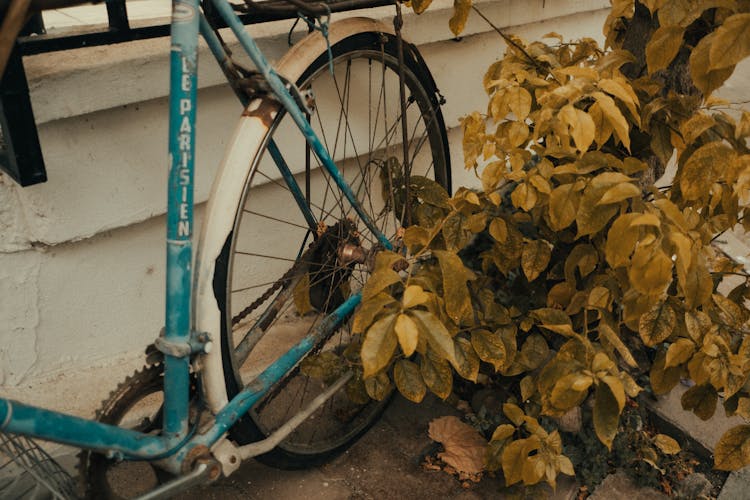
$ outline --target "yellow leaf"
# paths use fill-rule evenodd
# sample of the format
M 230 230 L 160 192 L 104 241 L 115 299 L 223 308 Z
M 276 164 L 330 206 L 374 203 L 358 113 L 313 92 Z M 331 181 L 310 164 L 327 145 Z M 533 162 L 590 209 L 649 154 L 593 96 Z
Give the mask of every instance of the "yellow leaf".
M 429 300 L 430 294 L 424 291 L 422 287 L 417 285 L 408 285 L 404 291 L 402 299 L 402 307 L 405 309 L 409 309 L 425 303 Z
M 432 0 L 411 0 L 411 4 L 413 9 L 416 14 L 420 14 L 426 10 L 431 4 Z
M 494 365 L 496 372 L 505 364 L 506 358 L 505 345 L 499 333 L 493 333 L 483 329 L 473 330 L 471 337 L 471 343 L 475 351 L 481 360 Z
M 571 225 L 575 219 L 579 207 L 581 196 L 580 190 L 576 189 L 574 184 L 564 184 L 552 190 L 549 199 L 549 210 L 550 228 L 556 231 L 560 231 Z
M 649 10 L 652 15 L 653 16 L 656 12 L 656 11 L 662 7 L 667 0 L 643 0 L 642 2 Z
M 613 269 L 627 264 L 632 253 L 639 236 L 639 231 L 637 227 L 631 227 L 631 222 L 641 214 L 633 213 L 628 213 L 619 216 L 609 229 L 605 246 L 605 252 L 606 260 Z
M 416 349 L 419 337 L 419 332 L 416 323 L 407 314 L 399 314 L 395 323 L 395 331 L 400 345 L 403 352 L 406 357 L 410 357 Z
M 724 168 L 733 161 L 736 155 L 735 151 L 727 145 L 720 141 L 716 141 L 704 145 L 693 152 L 679 171 L 680 177 L 680 188 L 685 199 L 692 200 L 704 199 L 708 194 L 711 186 L 720 176 Z
M 682 374 L 682 370 L 676 367 L 670 368 L 665 368 L 665 350 L 660 350 L 656 357 L 650 371 L 649 378 L 653 392 L 658 395 L 669 393 L 679 382 Z
M 367 330 L 362 346 L 361 357 L 363 365 L 364 377 L 366 379 L 377 373 L 389 363 L 395 351 L 398 341 L 393 327 L 396 319 L 396 314 L 391 314 L 373 323 Z
M 575 124 L 570 126 L 570 133 L 578 150 L 583 153 L 587 151 L 593 142 L 595 137 L 596 130 L 594 122 L 590 115 L 584 111 L 576 108 L 574 108 L 575 117 Z
M 529 212 L 535 206 L 538 200 L 538 192 L 534 187 L 526 183 L 520 183 L 511 194 L 511 200 L 515 206 Z
M 522 87 L 518 86 L 507 88 L 506 97 L 509 109 L 513 112 L 516 117 L 516 119 L 521 121 L 527 118 L 531 109 L 532 98 L 528 91 Z
M 293 293 L 293 300 L 298 313 L 304 315 L 314 309 L 310 301 L 310 283 L 309 274 L 305 273 L 301 280 L 297 284 L 294 288 Z
M 750 440 L 750 425 L 740 425 L 732 428 L 724 433 L 717 444 L 714 452 L 715 468 L 719 470 L 723 470 L 728 471 L 737 470 L 750 463 L 750 446 L 747 445 Z
M 367 378 L 364 381 L 365 388 L 368 395 L 373 399 L 378 401 L 382 401 L 391 393 L 392 387 L 390 379 L 385 372 L 379 372 L 376 376 Z
M 434 359 L 430 354 L 422 357 L 420 365 L 420 371 L 423 379 L 427 387 L 435 394 L 442 399 L 446 399 L 451 394 L 452 386 L 452 370 L 449 364 L 442 360 Z
M 473 317 L 473 310 L 466 281 L 475 279 L 474 273 L 465 266 L 458 255 L 454 253 L 445 251 L 435 251 L 434 254 L 437 258 L 439 262 L 442 275 L 443 291 L 443 297 L 445 301 L 445 306 L 447 314 L 455 323 L 459 324 L 463 321 L 472 321 Z
M 480 360 L 473 348 L 470 341 L 463 338 L 457 337 L 454 344 L 455 354 L 455 362 L 453 366 L 458 374 L 465 379 L 476 382 L 480 364 Z
M 417 325 L 420 330 L 420 334 L 426 338 L 429 346 L 443 359 L 448 360 L 452 365 L 456 362 L 454 345 L 452 337 L 443 323 L 432 313 L 428 311 L 416 310 L 409 311 L 411 315 L 418 320 Z
M 634 289 L 643 294 L 648 295 L 657 296 L 662 293 L 668 284 L 672 282 L 672 272 L 673 262 L 662 250 L 651 246 L 638 246 L 633 256 L 630 267 L 628 270 L 628 277 Z
M 571 283 L 575 283 L 576 279 L 575 272 L 577 268 L 582 278 L 594 271 L 599 262 L 599 256 L 595 248 L 589 244 L 579 244 L 569 253 L 564 266 L 564 274 L 567 281 Z
M 454 416 L 446 416 L 435 419 L 430 422 L 428 432 L 431 439 L 442 444 L 445 451 L 438 454 L 439 458 L 460 472 L 467 474 L 477 474 L 484 471 L 487 443 L 477 430 Z
M 592 95 L 601 108 L 602 113 L 613 129 L 615 134 L 628 151 L 630 150 L 630 139 L 629 134 L 630 128 L 627 120 L 617 106 L 614 100 L 609 96 L 601 92 L 594 92 Z
M 626 107 L 637 124 L 640 124 L 640 116 L 637 109 L 639 102 L 638 98 L 628 82 L 623 79 L 619 78 L 617 79 L 603 79 L 597 84 L 600 89 L 616 97 L 627 106 Z
M 482 153 L 485 141 L 485 121 L 477 111 L 461 119 L 463 135 L 462 143 L 463 147 L 465 168 L 470 169 L 476 165 L 476 161 L 480 154 Z
M 681 451 L 681 447 L 676 440 L 664 434 L 657 434 L 654 438 L 654 443 L 661 451 L 663 453 L 667 455 L 671 455 L 679 453 Z
M 576 237 L 580 238 L 584 236 L 597 233 L 602 230 L 613 216 L 617 214 L 619 207 L 616 205 L 598 205 L 598 203 L 610 186 L 608 185 L 600 186 L 596 186 L 591 183 L 584 191 L 581 200 L 576 218 L 578 232 Z
M 680 125 L 680 132 L 683 137 L 683 140 L 688 144 L 693 143 L 701 134 L 715 125 L 716 125 L 716 121 L 710 115 L 700 112 L 696 112 L 694 115 Z
M 665 302 L 659 302 L 650 310 L 641 317 L 639 324 L 639 333 L 645 345 L 652 347 L 666 340 L 672 333 L 675 327 L 676 321 L 676 316 L 674 311 L 670 305 Z
M 453 34 L 457 36 L 464 30 L 469 13 L 471 9 L 472 0 L 454 0 L 454 12 L 449 22 L 449 26 Z
M 734 66 L 745 58 L 750 54 L 750 13 L 739 13 L 727 17 L 715 31 L 715 37 L 712 41 L 709 53 L 709 70 L 715 70 Z
M 557 381 L 554 386 L 550 396 L 552 404 L 559 410 L 568 410 L 579 405 L 584 401 L 588 394 L 588 390 L 593 383 L 593 379 L 591 376 L 576 372 L 564 376 Z
M 716 408 L 718 399 L 718 395 L 714 387 L 708 384 L 696 385 L 688 389 L 681 397 L 681 402 L 683 409 L 690 411 L 691 410 L 700 418 L 705 421 L 709 420 L 714 415 Z
M 363 302 L 355 314 L 353 319 L 352 332 L 353 334 L 363 333 L 381 313 L 386 312 L 388 307 L 396 304 L 395 300 L 389 295 L 384 293 L 380 293 L 375 296 Z
M 598 329 L 600 337 L 600 341 L 603 341 L 609 344 L 616 349 L 626 363 L 630 366 L 636 368 L 637 364 L 632 354 L 616 332 L 608 325 L 602 322 L 600 324 Z
M 605 115 L 601 105 L 597 102 L 596 102 L 589 107 L 588 114 L 590 115 L 595 126 L 595 141 L 600 149 L 609 139 L 614 129 L 612 125 Z
M 376 255 L 375 270 L 367 281 L 363 289 L 362 296 L 362 300 L 366 301 L 380 293 L 390 286 L 401 281 L 401 277 L 390 267 L 398 260 L 403 258 L 400 255 L 389 252 L 381 252 Z
M 643 194 L 640 188 L 633 184 L 628 182 L 623 182 L 608 189 L 597 203 L 599 205 L 618 203 L 627 199 L 640 196 Z
M 665 360 L 665 367 L 669 368 L 678 366 L 689 361 L 695 351 L 696 346 L 693 341 L 685 338 L 679 338 L 668 347 Z
M 700 41 L 692 51 L 689 60 L 690 72 L 695 86 L 702 92 L 704 96 L 709 96 L 713 91 L 717 89 L 731 76 L 734 71 L 734 66 L 725 67 L 720 69 L 710 69 L 709 58 L 709 54 L 718 32 L 714 31 L 700 40 Z
M 507 240 L 508 236 L 508 231 L 506 221 L 499 217 L 495 217 L 490 223 L 489 228 L 489 233 L 497 242 L 503 243 Z
M 419 404 L 425 396 L 427 388 L 423 380 L 419 369 L 416 364 L 408 360 L 399 360 L 394 367 L 394 380 L 397 388 L 402 395 L 411 401 Z
M 624 389 L 620 380 L 613 376 L 606 376 L 598 386 L 595 394 L 593 414 L 594 428 L 598 438 L 610 450 L 618 430 L 620 413 L 624 406 L 625 398 Z
M 661 26 L 654 32 L 646 46 L 646 59 L 649 73 L 652 74 L 659 70 L 667 68 L 679 51 L 682 44 L 685 28 L 678 26 Z
M 505 447 L 502 457 L 502 467 L 506 485 L 509 486 L 514 484 L 523 480 L 523 473 L 525 465 L 528 462 L 529 454 L 539 448 L 540 442 L 538 436 L 532 435 L 530 438 L 514 440 Z
M 546 268 L 549 263 L 551 256 L 551 249 L 548 243 L 543 240 L 533 240 L 526 243 L 523 249 L 521 263 L 523 271 L 528 281 L 534 281 Z

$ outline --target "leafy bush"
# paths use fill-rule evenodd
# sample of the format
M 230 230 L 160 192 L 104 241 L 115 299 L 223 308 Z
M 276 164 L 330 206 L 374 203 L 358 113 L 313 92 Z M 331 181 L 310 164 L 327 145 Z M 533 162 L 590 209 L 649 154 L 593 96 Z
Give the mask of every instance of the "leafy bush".
M 683 396 L 683 407 L 708 420 L 722 397 L 727 413 L 750 418 L 750 348 L 747 274 L 712 245 L 717 236 L 741 223 L 749 230 L 750 168 L 750 112 L 734 113 L 726 102 L 712 95 L 750 52 L 750 3 L 746 1 L 615 0 L 605 26 L 607 51 L 589 38 L 570 43 L 554 32 L 544 37 L 552 43 L 528 43 L 512 36 L 504 57 L 489 67 L 482 82 L 490 100 L 485 114 L 474 112 L 462 120 L 465 168 L 477 170 L 483 189 L 479 192 L 460 187 L 452 198 L 425 179 L 413 179 L 413 224 L 403 233 L 404 252 L 381 252 L 363 292 L 363 303 L 353 321 L 354 333 L 361 334 L 361 382 L 372 398 L 383 398 L 394 385 L 406 398 L 419 403 L 429 390 L 443 399 L 451 393 L 454 374 L 474 382 L 484 373 L 508 393 L 501 424 L 493 432 L 487 459 L 489 469 L 502 469 L 507 484 L 555 483 L 557 473 L 574 474 L 572 462 L 564 455 L 559 432 L 541 427 L 539 417 L 559 418 L 583 404 L 601 443 L 611 448 L 627 401 L 643 390 L 634 380 L 641 374 L 654 394 L 666 394 L 683 378 L 696 382 Z M 732 428 L 716 446 L 715 467 L 728 470 L 750 463 L 750 425 Z M 451 29 L 461 31 L 471 4 L 457 0 Z M 676 170 L 671 185 L 657 187 L 654 182 L 674 155 Z M 742 278 L 726 296 L 717 289 L 727 274 Z M 430 1 L 411 1 L 415 11 L 425 10 Z

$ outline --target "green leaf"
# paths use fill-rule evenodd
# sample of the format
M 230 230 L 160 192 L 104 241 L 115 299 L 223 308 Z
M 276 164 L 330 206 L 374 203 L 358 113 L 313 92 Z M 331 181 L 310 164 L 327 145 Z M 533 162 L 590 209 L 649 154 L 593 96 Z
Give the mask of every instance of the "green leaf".
M 480 360 L 473 348 L 469 340 L 460 337 L 455 339 L 455 362 L 453 365 L 459 375 L 465 379 L 476 382 L 479 370 Z
M 420 329 L 420 333 L 426 338 L 429 346 L 442 358 L 455 365 L 456 361 L 454 343 L 452 337 L 442 322 L 432 313 L 428 311 L 416 310 L 412 310 L 411 315 L 418 320 L 417 324 Z
M 597 436 L 602 443 L 610 450 L 618 429 L 620 414 L 624 405 L 625 396 L 621 385 L 618 389 L 614 383 L 600 383 L 596 388 L 593 414 L 594 428 Z M 619 380 L 612 376 L 611 379 Z
M 394 328 L 400 345 L 403 352 L 404 356 L 409 357 L 413 354 L 417 347 L 419 336 L 419 331 L 417 326 L 413 319 L 406 314 L 399 314 L 396 320 Z
M 665 302 L 659 302 L 646 313 L 641 316 L 639 323 L 639 333 L 645 345 L 652 347 L 666 340 L 672 333 L 675 327 L 676 321 L 676 314 L 670 305 Z
M 732 67 L 750 55 L 750 13 L 740 13 L 729 16 L 725 19 L 715 31 L 716 35 L 711 44 L 709 55 L 709 70 L 715 70 L 730 67 Z
M 362 345 L 361 356 L 364 372 L 364 378 L 368 379 L 385 367 L 391 360 L 395 351 L 398 341 L 397 337 L 394 331 L 394 327 L 397 315 L 394 313 L 386 316 L 375 322 L 367 331 Z
M 737 470 L 750 463 L 750 445 L 747 444 L 750 440 L 750 425 L 740 425 L 730 429 L 724 433 L 717 444 L 714 452 L 715 468 L 719 470 L 723 470 L 728 471 Z
M 646 45 L 646 59 L 649 73 L 652 74 L 659 70 L 667 68 L 679 51 L 682 44 L 685 31 L 683 27 L 677 26 L 662 26 L 655 31 Z
M 694 412 L 696 416 L 705 421 L 710 419 L 714 415 L 718 399 L 718 395 L 714 387 L 709 384 L 697 385 L 690 388 L 682 395 L 681 400 L 683 409 Z
M 549 263 L 551 256 L 551 249 L 548 243 L 543 240 L 532 240 L 527 242 L 524 246 L 522 254 L 521 263 L 523 271 L 528 281 L 534 281 L 546 268 Z
M 443 279 L 443 297 L 445 301 L 445 307 L 448 315 L 455 323 L 460 324 L 464 321 L 473 322 L 473 309 L 466 281 L 475 279 L 475 275 L 472 271 L 465 267 L 459 256 L 455 253 L 444 251 L 435 251 L 434 254 L 437 258 L 439 262 Z
M 471 332 L 471 344 L 477 354 L 482 361 L 492 364 L 496 371 L 500 370 L 504 365 L 506 361 L 506 356 L 505 345 L 499 333 L 493 333 L 483 329 L 478 329 Z
M 394 367 L 394 379 L 396 386 L 401 394 L 412 402 L 420 403 L 426 394 L 427 387 L 424 382 L 419 368 L 416 364 L 408 360 L 399 360 Z
M 429 389 L 435 394 L 442 399 L 446 399 L 450 396 L 452 388 L 452 371 L 449 364 L 442 360 L 436 359 L 428 353 L 428 355 L 422 357 L 420 365 L 420 371 L 424 382 Z
M 654 443 L 659 450 L 663 453 L 667 455 L 673 455 L 678 453 L 682 450 L 679 444 L 676 440 L 669 436 L 664 434 L 657 434 L 654 438 Z

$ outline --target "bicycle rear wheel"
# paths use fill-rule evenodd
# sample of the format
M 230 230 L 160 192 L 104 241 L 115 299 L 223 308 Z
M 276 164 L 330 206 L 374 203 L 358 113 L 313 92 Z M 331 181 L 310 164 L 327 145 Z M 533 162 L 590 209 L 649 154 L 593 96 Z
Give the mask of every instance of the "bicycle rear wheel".
M 289 116 L 279 113 L 271 124 L 260 153 L 252 160 L 250 174 L 231 232 L 215 265 L 214 292 L 223 318 L 221 347 L 228 397 L 232 397 L 349 296 L 361 288 L 368 277 L 367 265 L 340 261 L 340 245 L 369 248 L 377 242 L 324 171 Z M 302 71 L 296 83 L 303 92 L 311 91 L 315 102 L 309 120 L 367 213 L 386 236 L 392 239 L 405 220 L 404 165 L 409 164 L 410 176 L 426 176 L 450 190 L 449 158 L 445 128 L 433 79 L 414 46 L 404 43 L 408 162 L 404 161 L 396 36 L 386 32 L 361 32 L 345 37 L 331 46 L 333 73 L 329 70 L 329 56 L 325 49 Z M 386 405 L 386 400 L 355 404 L 341 390 L 274 450 L 258 458 L 267 464 L 287 469 L 318 465 L 342 451 L 373 424 Z M 326 387 L 320 380 L 311 379 L 296 368 L 233 427 L 231 436 L 241 444 L 262 439 L 308 403 Z M 304 216 L 267 149 L 274 140 L 303 192 L 314 220 Z M 343 325 L 315 350 L 341 353 L 353 341 L 347 324 Z

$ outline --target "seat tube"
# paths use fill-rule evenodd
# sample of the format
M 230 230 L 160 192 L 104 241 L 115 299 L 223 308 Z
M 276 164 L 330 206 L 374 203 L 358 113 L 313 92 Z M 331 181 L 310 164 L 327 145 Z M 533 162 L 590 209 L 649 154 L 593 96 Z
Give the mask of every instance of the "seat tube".
M 167 227 L 166 315 L 164 336 L 167 344 L 184 344 L 189 341 L 191 326 L 191 295 L 193 214 L 195 130 L 197 75 L 197 54 L 199 23 L 198 0 L 172 0 L 170 67 L 169 152 Z M 189 381 L 189 357 L 172 356 L 167 352 L 165 356 L 164 398 L 164 431 L 167 436 L 186 436 L 188 423 Z

